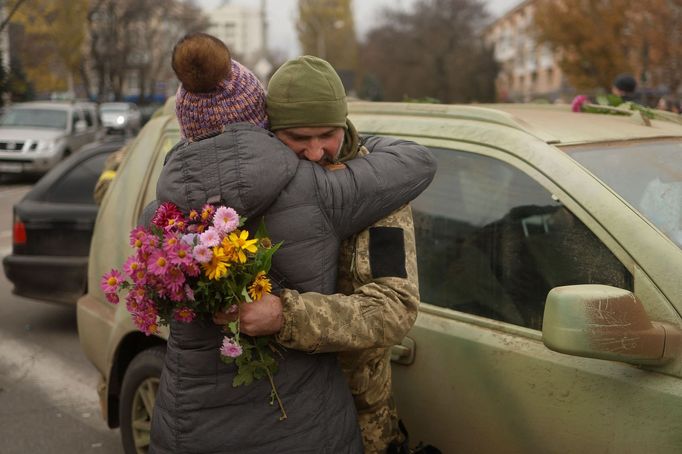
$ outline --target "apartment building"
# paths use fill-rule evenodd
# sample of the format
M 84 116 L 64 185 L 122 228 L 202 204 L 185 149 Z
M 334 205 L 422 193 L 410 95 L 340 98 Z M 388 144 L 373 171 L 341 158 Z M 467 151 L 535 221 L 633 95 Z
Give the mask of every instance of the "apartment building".
M 488 26 L 485 33 L 486 42 L 494 46 L 495 57 L 501 67 L 496 82 L 498 100 L 506 102 L 526 102 L 542 99 L 552 102 L 557 100 L 570 101 L 573 92 L 567 84 L 551 50 L 545 45 L 538 44 L 533 37 L 532 28 L 534 9 L 534 0 L 524 0 Z
M 227 44 L 234 56 L 242 62 L 251 67 L 256 64 L 263 54 L 265 49 L 266 23 L 264 17 L 264 2 L 260 2 L 260 5 L 248 6 L 233 4 L 228 1 L 224 1 L 217 9 L 206 12 L 212 22 L 207 32 L 217 37 Z

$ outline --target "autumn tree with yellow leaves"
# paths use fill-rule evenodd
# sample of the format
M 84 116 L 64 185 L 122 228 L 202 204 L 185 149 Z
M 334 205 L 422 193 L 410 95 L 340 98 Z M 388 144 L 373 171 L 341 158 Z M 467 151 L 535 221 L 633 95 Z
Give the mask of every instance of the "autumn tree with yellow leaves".
M 598 87 L 609 90 L 613 79 L 619 73 L 633 71 L 631 56 L 634 52 L 633 48 L 635 31 L 630 19 L 630 12 L 636 0 L 537 0 L 535 6 L 534 22 L 537 42 L 548 44 L 558 58 L 558 64 L 572 86 L 579 90 L 588 90 Z
M 27 77 L 33 84 L 37 91 L 72 91 L 79 78 L 79 71 L 83 57 L 83 45 L 86 34 L 85 21 L 88 0 L 70 0 L 66 2 L 55 0 L 26 0 L 16 10 L 11 22 L 19 24 L 21 39 L 17 50 Z
M 535 36 L 538 42 L 548 44 L 558 58 L 558 62 L 569 83 L 578 90 L 589 90 L 600 88 L 608 91 L 615 76 L 623 72 L 631 72 L 649 86 L 667 86 L 670 92 L 676 92 L 682 81 L 682 0 L 537 0 L 535 4 L 534 25 Z

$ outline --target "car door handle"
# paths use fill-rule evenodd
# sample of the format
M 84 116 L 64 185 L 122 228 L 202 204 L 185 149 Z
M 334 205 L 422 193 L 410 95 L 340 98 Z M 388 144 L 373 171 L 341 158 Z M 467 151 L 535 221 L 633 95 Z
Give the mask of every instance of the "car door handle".
M 415 344 L 414 340 L 406 336 L 401 342 L 401 344 L 395 345 L 391 347 L 391 361 L 397 363 L 407 365 L 414 363 L 415 349 Z

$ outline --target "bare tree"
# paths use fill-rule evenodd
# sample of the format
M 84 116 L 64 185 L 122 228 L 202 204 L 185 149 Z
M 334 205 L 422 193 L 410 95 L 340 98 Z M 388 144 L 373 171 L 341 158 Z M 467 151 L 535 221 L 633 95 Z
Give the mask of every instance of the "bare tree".
M 478 0 L 418 0 L 409 12 L 391 9 L 384 10 L 384 22 L 369 32 L 362 50 L 362 64 L 366 80 L 377 79 L 386 100 L 400 100 L 406 98 L 432 98 L 441 102 L 461 102 L 486 101 L 494 99 L 494 82 L 497 72 L 491 49 L 485 47 L 480 33 L 487 17 L 483 4 Z
M 0 24 L 0 32 L 4 30 L 10 22 L 18 10 L 26 0 L 18 0 L 8 1 L 0 0 L 0 8 L 7 8 L 7 11 L 3 21 Z
M 98 84 L 99 99 L 110 97 L 121 100 L 126 77 L 132 74 L 136 76 L 140 90 L 140 97 L 143 102 L 152 95 L 156 84 L 163 76 L 169 66 L 169 57 L 174 42 L 187 32 L 202 30 L 208 27 L 207 20 L 195 5 L 178 0 L 98 0 L 93 2 L 88 16 L 90 35 L 90 59 Z

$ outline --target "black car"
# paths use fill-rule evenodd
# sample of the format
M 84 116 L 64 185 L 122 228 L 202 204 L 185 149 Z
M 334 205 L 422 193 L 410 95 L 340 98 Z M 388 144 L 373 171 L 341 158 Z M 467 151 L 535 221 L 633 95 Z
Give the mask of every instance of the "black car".
M 3 258 L 3 267 L 6 276 L 14 285 L 13 293 L 23 296 L 61 303 L 73 304 L 87 289 L 87 268 L 90 243 L 98 208 L 93 197 L 93 191 L 108 156 L 123 146 L 125 138 L 113 136 L 102 142 L 97 142 L 85 147 L 81 151 L 70 156 L 44 175 L 13 209 L 13 243 L 12 254 Z

